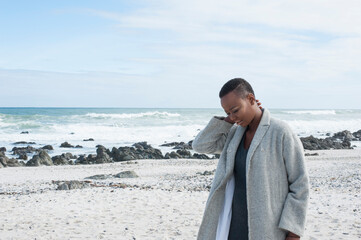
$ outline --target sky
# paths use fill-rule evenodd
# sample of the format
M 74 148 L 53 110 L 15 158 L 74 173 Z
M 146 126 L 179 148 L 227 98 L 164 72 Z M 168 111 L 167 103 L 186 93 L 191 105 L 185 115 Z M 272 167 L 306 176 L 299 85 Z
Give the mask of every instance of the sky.
M 301 1 L 285 0 L 279 1 L 253 0 L 249 1 L 177 0 L 128 1 L 114 0 L 97 1 L 93 0 L 62 1 L 13 0 L 0 2 L 0 107 L 123 107 L 168 108 L 220 108 L 219 91 L 225 82 L 236 77 L 244 78 L 253 86 L 256 96 L 264 107 L 274 108 L 327 109 L 360 109 L 361 97 L 361 16 L 359 12 L 361 4 L 360 0 L 305 0 Z

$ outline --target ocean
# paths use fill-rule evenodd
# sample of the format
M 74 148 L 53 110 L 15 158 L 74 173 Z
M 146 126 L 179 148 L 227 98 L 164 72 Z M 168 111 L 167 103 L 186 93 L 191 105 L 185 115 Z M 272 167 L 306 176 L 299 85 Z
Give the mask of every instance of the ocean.
M 193 139 L 196 135 L 208 122 L 214 116 L 225 116 L 224 111 L 220 108 L 205 109 L 187 108 L 182 109 L 178 108 L 0 108 L 0 147 L 6 147 L 9 156 L 14 146 L 22 147 L 27 145 L 13 145 L 18 141 L 35 142 L 32 146 L 37 148 L 47 145 L 54 146 L 54 151 L 49 152 L 50 156 L 58 155 L 65 152 L 70 152 L 74 154 L 91 154 L 96 152 L 96 145 L 100 144 L 108 148 L 124 146 L 129 146 L 136 142 L 146 141 L 154 147 L 159 148 L 166 153 L 170 148 L 158 146 L 164 143 L 178 141 L 188 142 Z M 335 133 L 342 130 L 357 131 L 361 129 L 361 110 L 346 109 L 342 110 L 332 109 L 327 110 L 287 109 L 270 109 L 272 116 L 286 121 L 299 136 L 305 136 L 326 137 L 327 133 Z M 66 141 L 73 145 L 80 145 L 84 148 L 59 148 L 60 144 Z M 82 141 L 93 137 L 94 141 Z M 354 145 L 361 146 L 360 142 L 353 142 Z M 20 134 L 26 130 L 29 134 Z

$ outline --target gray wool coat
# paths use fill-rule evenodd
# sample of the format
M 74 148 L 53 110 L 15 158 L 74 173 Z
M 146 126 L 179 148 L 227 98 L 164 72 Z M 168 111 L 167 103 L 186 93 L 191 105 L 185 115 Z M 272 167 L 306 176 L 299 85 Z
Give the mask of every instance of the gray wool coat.
M 299 139 L 285 122 L 272 118 L 268 110 L 264 109 L 262 117 L 249 149 L 246 161 L 246 182 L 249 236 L 250 240 L 282 240 L 286 238 L 286 233 L 290 231 L 298 235 L 303 236 L 305 225 L 309 194 L 309 178 L 306 170 L 303 147 Z M 221 153 L 206 205 L 197 240 L 212 240 L 216 239 L 218 220 L 225 201 L 225 191 L 227 183 L 233 175 L 235 155 L 239 144 L 245 131 L 243 127 L 213 117 L 205 128 L 197 135 L 192 144 L 193 149 L 200 153 Z

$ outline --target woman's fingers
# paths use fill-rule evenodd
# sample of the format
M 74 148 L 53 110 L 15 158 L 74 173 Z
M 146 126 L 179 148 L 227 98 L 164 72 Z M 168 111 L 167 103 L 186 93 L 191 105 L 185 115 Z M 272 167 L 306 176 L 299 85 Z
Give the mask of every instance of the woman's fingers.
M 262 109 L 261 104 L 261 102 L 257 99 L 256 98 L 256 102 L 260 109 Z

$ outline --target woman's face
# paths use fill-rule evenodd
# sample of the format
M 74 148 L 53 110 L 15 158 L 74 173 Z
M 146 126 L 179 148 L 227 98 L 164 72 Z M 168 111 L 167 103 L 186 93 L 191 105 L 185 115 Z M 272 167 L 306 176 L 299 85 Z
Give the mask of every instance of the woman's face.
M 255 104 L 255 100 L 253 94 L 247 94 L 249 95 L 245 98 L 240 97 L 235 91 L 231 91 L 226 95 L 221 98 L 221 103 L 222 107 L 226 113 L 230 118 L 233 121 L 238 125 L 245 127 L 249 125 L 252 121 L 254 119 L 255 113 L 253 106 Z

